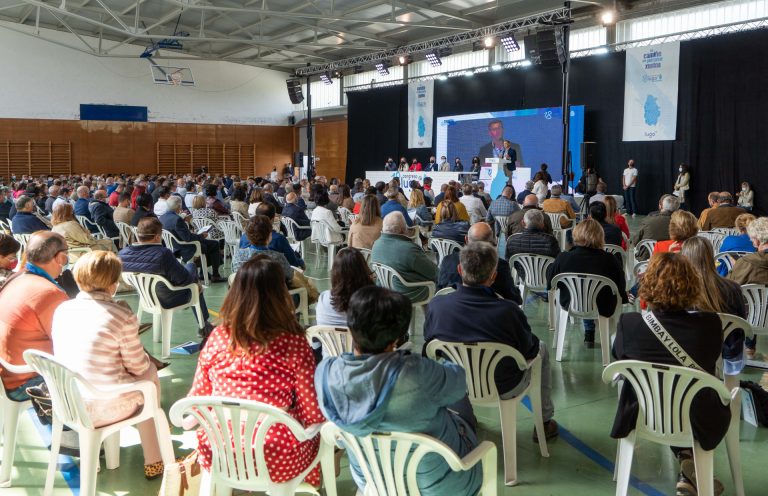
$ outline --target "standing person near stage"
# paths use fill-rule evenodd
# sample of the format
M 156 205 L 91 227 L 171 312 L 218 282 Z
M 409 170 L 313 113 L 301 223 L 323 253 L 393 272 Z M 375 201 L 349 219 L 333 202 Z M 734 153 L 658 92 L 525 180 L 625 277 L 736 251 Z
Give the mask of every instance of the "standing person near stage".
M 638 179 L 638 172 L 635 167 L 635 163 L 633 159 L 630 159 L 623 173 L 622 179 L 623 185 L 624 204 L 628 215 L 634 217 L 637 209 L 636 204 L 636 187 Z
M 673 194 L 679 198 L 680 202 L 680 208 L 684 210 L 688 210 L 687 199 L 688 195 L 690 180 L 689 165 L 682 163 L 679 167 L 678 171 L 679 173 L 674 186 L 674 190 Z

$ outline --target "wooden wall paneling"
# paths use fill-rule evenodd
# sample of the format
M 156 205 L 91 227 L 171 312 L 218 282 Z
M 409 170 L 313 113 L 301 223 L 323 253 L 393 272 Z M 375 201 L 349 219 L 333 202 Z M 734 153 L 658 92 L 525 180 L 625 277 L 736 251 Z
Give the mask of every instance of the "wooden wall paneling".
M 41 137 L 39 131 L 39 120 L 27 119 L 11 119 L 11 124 L 9 137 L 7 139 L 13 142 L 32 141 L 40 141 Z
M 88 145 L 84 163 L 80 172 L 84 172 L 91 173 L 100 170 L 106 171 L 111 170 L 111 166 L 113 153 L 112 147 L 113 127 L 114 123 L 106 121 L 88 121 L 87 126 Z
M 155 141 L 161 143 L 175 143 L 179 142 L 177 136 L 177 125 L 172 123 L 153 123 L 150 125 L 154 127 Z
M 47 175 L 51 172 L 51 158 L 52 146 L 51 142 L 29 142 L 29 173 L 34 176 Z
M 347 139 L 347 120 L 338 120 L 340 121 L 318 122 L 316 129 L 316 136 L 315 155 L 320 159 L 317 165 L 317 174 L 325 176 L 329 179 L 335 177 L 345 181 L 346 163 Z
M 224 166 L 224 162 L 223 145 L 211 144 L 207 144 L 206 146 L 208 150 L 208 171 L 212 174 L 224 174 L 225 169 Z
M 240 159 L 239 163 L 240 171 L 240 176 L 245 178 L 255 175 L 255 152 L 256 144 L 241 144 L 239 147 Z
M 222 158 L 224 173 L 228 175 L 241 175 L 240 168 L 240 151 L 241 145 L 229 143 L 229 144 L 216 145 L 221 147 L 222 151 Z
M 133 142 L 133 163 L 126 166 L 124 172 L 137 174 L 149 172 L 155 169 L 156 165 L 156 146 L 157 142 L 155 130 L 157 126 L 153 123 L 141 122 L 132 123 L 131 131 Z
M 9 165 L 11 175 L 20 176 L 24 174 L 29 174 L 29 166 L 30 142 L 11 142 L 10 145 L 9 155 L 10 167 Z
M 227 144 L 229 145 L 238 143 L 236 136 L 236 127 L 240 126 L 228 125 L 215 125 L 215 139 L 214 143 L 219 144 Z M 251 142 L 250 140 L 246 142 Z
M 9 154 L 10 146 L 9 140 L 4 142 L 0 142 L 0 177 L 1 177 L 7 180 L 11 176 L 10 169 L 10 158 Z
M 217 143 L 217 126 L 212 124 L 195 124 L 196 132 L 196 136 L 195 143 L 210 145 Z
M 116 173 L 131 168 L 136 163 L 135 158 L 135 149 L 133 127 L 133 123 L 127 122 L 113 122 L 108 128 L 112 131 L 111 144 L 111 155 L 107 170 L 111 172 Z
M 173 144 L 161 143 L 157 142 L 156 145 L 156 173 L 167 175 L 176 173 L 176 146 Z
M 272 127 L 273 136 L 272 145 L 273 143 L 272 156 L 272 165 L 277 167 L 278 171 L 282 170 L 284 164 L 292 161 L 293 143 L 293 133 L 291 127 Z M 273 170 L 270 166 L 269 171 Z
M 65 143 L 55 143 L 51 145 L 51 169 L 49 174 L 56 176 L 61 175 L 68 175 L 72 174 L 72 155 L 71 142 L 67 142 Z
M 174 174 L 184 174 L 191 173 L 193 170 L 192 162 L 193 158 L 192 153 L 192 143 L 175 143 L 175 167 Z

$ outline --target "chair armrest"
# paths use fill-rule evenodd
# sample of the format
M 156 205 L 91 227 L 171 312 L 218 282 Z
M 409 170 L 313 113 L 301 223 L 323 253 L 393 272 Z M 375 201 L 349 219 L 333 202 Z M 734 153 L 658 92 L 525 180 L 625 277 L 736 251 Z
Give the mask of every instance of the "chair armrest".
M 12 374 L 20 374 L 35 373 L 35 370 L 30 366 L 26 364 L 22 365 L 16 365 L 8 363 L 3 361 L 2 366 L 6 371 Z
M 475 466 L 479 462 L 481 462 L 485 455 L 491 451 L 491 450 L 496 451 L 496 447 L 494 443 L 490 441 L 483 441 L 474 449 L 460 460 L 460 463 L 462 470 L 468 470 Z
M 199 293 L 197 283 L 192 283 L 188 285 L 182 286 L 175 286 L 168 283 L 163 282 L 163 284 L 167 286 L 168 290 L 172 291 L 191 290 L 193 293 L 197 291 Z
M 151 408 L 158 408 L 157 397 L 157 389 L 153 381 L 146 380 L 141 380 L 136 382 L 107 388 L 96 388 L 81 382 L 80 385 L 90 390 L 90 393 L 96 396 L 106 396 L 107 399 L 119 396 L 126 393 L 135 392 L 141 392 L 144 398 L 144 406 Z
M 324 424 L 325 423 L 318 423 L 316 424 L 310 425 L 310 426 L 306 428 L 304 432 L 308 439 L 312 439 L 313 438 L 319 434 Z

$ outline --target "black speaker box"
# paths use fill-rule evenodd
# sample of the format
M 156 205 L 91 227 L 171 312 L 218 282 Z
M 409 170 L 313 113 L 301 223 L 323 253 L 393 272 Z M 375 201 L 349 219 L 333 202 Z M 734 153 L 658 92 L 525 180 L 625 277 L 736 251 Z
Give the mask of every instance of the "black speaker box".
M 293 157 L 293 166 L 297 168 L 299 168 L 303 167 L 303 160 L 304 156 L 303 152 L 298 151 L 300 152 L 294 152 Z
M 297 79 L 290 79 L 286 81 L 288 92 L 290 99 L 293 104 L 298 104 L 304 101 L 304 97 L 302 91 L 301 80 Z
M 588 168 L 592 168 L 593 170 L 597 170 L 597 146 L 596 142 L 583 142 L 581 145 L 581 166 L 582 170 L 586 170 Z

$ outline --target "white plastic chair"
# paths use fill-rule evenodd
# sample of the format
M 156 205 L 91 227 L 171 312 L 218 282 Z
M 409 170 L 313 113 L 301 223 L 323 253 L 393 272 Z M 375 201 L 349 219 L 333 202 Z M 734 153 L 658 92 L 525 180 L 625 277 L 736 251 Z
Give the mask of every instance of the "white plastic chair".
M 454 472 L 471 470 L 477 463 L 482 463 L 483 478 L 480 494 L 484 496 L 496 496 L 497 449 L 491 441 L 484 441 L 464 457 L 460 458 L 450 447 L 436 439 L 426 435 L 396 432 L 378 433 L 363 437 L 358 437 L 343 431 L 331 422 L 326 422 L 320 430 L 325 446 L 342 445 L 358 461 L 366 486 L 364 492 L 357 492 L 363 496 L 420 496 L 417 481 L 417 469 L 419 464 L 427 454 L 435 454 L 441 457 Z M 332 469 L 334 461 L 332 449 L 324 449 L 321 462 L 325 472 Z M 335 478 L 325 479 L 327 496 L 337 496 Z
M 125 282 L 136 289 L 139 296 L 139 305 L 141 310 L 147 312 L 153 316 L 153 342 L 162 341 L 162 358 L 170 357 L 170 346 L 173 315 L 174 311 L 180 310 L 192 307 L 197 317 L 199 329 L 203 329 L 205 324 L 200 303 L 199 288 L 196 283 L 185 286 L 174 286 L 165 278 L 159 275 L 143 273 L 123 272 L 122 276 Z M 157 286 L 162 283 L 171 291 L 189 290 L 191 294 L 189 302 L 167 309 L 161 305 L 157 295 Z
M 288 234 L 287 238 L 293 249 L 298 249 L 299 253 L 302 257 L 306 257 L 306 247 L 305 249 L 306 238 L 300 242 L 297 238 L 297 231 L 302 228 L 297 222 L 290 218 L 283 215 L 280 219 L 281 222 L 285 227 Z
M 363 256 L 368 264 L 370 265 L 372 254 L 372 250 L 363 248 L 356 248 Z
M 615 362 L 607 366 L 603 372 L 603 381 L 608 383 L 622 377 L 626 382 L 623 387 L 632 387 L 638 399 L 639 411 L 635 429 L 625 438 L 619 440 L 616 496 L 627 495 L 636 438 L 644 439 L 667 446 L 692 447 L 697 481 L 698 495 L 703 496 L 713 496 L 713 450 L 705 451 L 693 437 L 690 418 L 693 398 L 701 390 L 710 389 L 715 391 L 724 406 L 739 401 L 739 389 L 728 390 L 721 381 L 707 373 L 684 367 L 629 360 Z M 731 416 L 731 422 L 725 439 L 732 475 L 738 496 L 744 495 L 739 452 L 739 415 Z
M 379 285 L 386 288 L 397 292 L 396 283 L 405 288 L 425 288 L 428 292 L 426 298 L 412 303 L 413 310 L 409 327 L 410 332 L 415 333 L 416 309 L 425 306 L 431 301 L 435 294 L 436 290 L 435 283 L 431 281 L 415 282 L 407 282 L 396 270 L 389 266 L 380 263 L 372 262 L 371 267 L 375 274 Z
M 0 488 L 6 488 L 11 487 L 12 481 L 12 471 L 14 461 L 19 418 L 22 413 L 29 409 L 32 405 L 30 400 L 19 402 L 11 400 L 7 397 L 5 385 L 0 382 L 0 408 L 2 411 L 2 417 L 0 421 L 3 442 L 2 463 L 0 466 Z M 13 365 L 0 358 L 0 366 L 6 371 L 13 374 L 25 374 L 35 372 L 29 365 Z
M 564 213 L 561 212 L 557 213 L 542 212 L 548 216 L 551 222 L 553 231 L 553 235 L 559 240 L 561 250 L 565 251 L 567 242 L 567 232 L 572 231 L 573 227 L 564 228 L 561 226 L 560 219 L 563 218 L 570 221 L 569 217 Z
M 522 299 L 521 309 L 525 307 L 527 295 L 531 292 L 547 292 L 547 269 L 556 259 L 546 256 L 529 253 L 519 253 L 510 257 L 509 262 L 512 277 L 516 280 L 520 288 Z M 523 272 L 523 276 L 521 279 L 515 265 L 520 265 Z
M 722 234 L 726 236 L 726 237 L 729 236 L 733 235 L 735 236 L 740 234 L 740 231 L 736 228 L 729 228 L 715 227 L 717 228 L 712 228 L 711 232 Z
M 282 483 L 273 482 L 268 472 L 264 451 L 265 440 L 270 429 L 279 424 L 285 425 L 299 442 L 307 441 L 318 435 L 321 425 L 313 425 L 306 429 L 295 419 L 279 408 L 261 402 L 220 397 L 189 397 L 178 400 L 169 411 L 171 422 L 178 427 L 186 424 L 184 417 L 188 415 L 194 417 L 206 434 L 211 448 L 211 472 L 203 471 L 200 491 L 200 495 L 231 494 L 233 489 L 248 491 L 266 492 L 273 496 L 283 496 L 294 495 L 297 491 L 318 494 L 311 485 L 302 482 L 320 461 L 320 452 L 304 471 L 292 480 Z M 332 464 L 330 472 L 323 470 L 323 479 L 327 482 L 335 476 Z M 331 461 L 334 454 L 331 449 Z
M 727 272 L 730 273 L 736 261 L 743 256 L 748 254 L 751 252 L 741 251 L 726 251 L 715 254 L 714 260 L 717 267 L 722 263 L 727 268 Z
M 218 222 L 209 218 L 200 217 L 192 219 L 191 223 L 196 232 L 205 227 L 211 226 L 211 229 L 208 233 L 207 239 L 219 241 L 224 238 L 220 235 L 215 237 L 213 235 L 213 230 L 222 231 L 222 230 Z
M 351 333 L 347 327 L 339 327 L 320 325 L 310 327 L 306 331 L 306 336 L 311 345 L 313 339 L 317 339 L 321 343 L 324 357 L 327 356 L 337 357 L 346 352 L 352 352 L 354 343 Z
M 707 239 L 711 242 L 714 250 L 714 253 L 718 253 L 720 251 L 720 247 L 725 239 L 726 235 L 718 232 L 710 231 L 699 231 L 696 236 Z
M 1 231 L 6 234 L 12 234 L 11 222 L 7 221 L 0 220 L 0 231 Z
M 206 255 L 202 253 L 201 243 L 197 241 L 184 242 L 175 237 L 170 231 L 163 229 L 162 236 L 163 241 L 167 248 L 174 252 L 179 247 L 185 245 L 190 245 L 195 247 L 195 252 L 191 258 L 199 257 L 205 285 L 209 284 L 208 268 Z M 136 228 L 134 228 L 134 232 L 136 232 Z
M 96 478 L 99 465 L 99 451 L 103 442 L 107 469 L 115 469 L 119 467 L 120 431 L 123 427 L 131 426 L 150 419 L 154 421 L 163 461 L 167 464 L 174 462 L 174 456 L 168 423 L 164 412 L 157 401 L 157 391 L 154 383 L 150 381 L 139 381 L 106 389 L 98 389 L 93 386 L 79 374 L 72 371 L 60 363 L 52 355 L 36 350 L 28 350 L 24 352 L 24 360 L 44 378 L 52 399 L 53 415 L 52 444 L 45 486 L 44 496 L 52 495 L 55 475 L 57 469 L 62 430 L 65 425 L 78 433 L 80 457 L 80 494 L 84 496 L 94 496 L 96 492 Z M 85 405 L 85 399 L 110 399 L 129 392 L 140 392 L 143 397 L 143 407 L 139 413 L 127 419 L 99 428 L 94 427 Z
M 457 290 L 453 287 L 449 286 L 443 288 L 439 290 L 435 293 L 435 297 L 440 296 L 451 294 L 455 292 Z
M 133 228 L 129 224 L 122 222 L 116 222 L 120 235 L 120 244 L 122 248 L 129 246 L 134 238 L 134 232 Z
M 760 284 L 747 284 L 740 287 L 747 304 L 747 320 L 750 324 L 755 334 L 768 335 L 768 286 Z
M 249 219 L 244 216 L 240 213 L 236 211 L 232 211 L 231 214 L 234 221 L 239 223 L 242 227 L 244 229 L 247 224 L 249 220 Z
M 317 245 L 325 247 L 328 253 L 328 270 L 331 270 L 335 256 L 336 249 L 345 242 L 345 235 L 342 233 L 342 240 L 334 240 L 331 231 L 331 229 L 326 222 L 318 220 L 311 221 L 312 230 L 311 239 Z M 319 246 L 316 252 L 316 263 L 315 268 L 319 267 Z
M 101 226 L 90 220 L 87 217 L 78 215 L 76 218 L 79 223 L 96 239 L 105 239 L 107 238 L 106 234 Z M 96 231 L 93 231 L 92 227 L 96 229 Z
M 746 338 L 754 337 L 754 333 L 750 324 L 744 319 L 735 315 L 724 313 L 718 313 L 722 325 L 723 333 L 723 338 L 724 344 L 731 333 L 738 330 L 742 330 Z M 731 375 L 725 374 L 723 365 L 724 357 L 721 356 L 718 360 L 717 370 L 718 376 L 722 377 L 725 384 L 729 389 L 740 387 L 740 383 L 737 375 Z M 739 412 L 735 413 L 738 417 Z
M 616 327 L 622 306 L 620 293 L 614 282 L 607 277 L 590 274 L 578 273 L 563 273 L 554 277 L 551 282 L 551 287 L 555 290 L 556 298 L 556 306 L 559 310 L 555 335 L 556 361 L 562 361 L 566 330 L 569 316 L 598 320 L 603 365 L 610 363 L 610 331 Z M 604 317 L 599 314 L 597 306 L 597 296 L 603 288 L 608 288 L 617 300 L 616 307 L 611 317 Z M 570 295 L 569 309 L 563 309 L 560 305 L 560 284 L 563 284 Z
M 643 258 L 646 260 L 650 259 L 654 249 L 657 242 L 656 240 L 648 239 L 644 239 L 637 243 L 634 249 L 634 259 L 637 260 Z M 647 257 L 644 255 L 647 254 Z
M 503 238 L 506 239 L 506 235 L 508 228 L 509 220 L 508 216 L 501 216 L 497 217 L 494 217 L 495 223 L 498 228 L 499 232 L 499 238 Z
M 226 220 L 218 223 L 218 226 L 224 234 L 225 247 L 224 252 L 224 264 L 226 264 L 227 254 L 229 253 L 230 257 L 234 258 L 234 254 L 237 249 L 239 249 L 240 239 L 243 232 L 241 226 L 237 221 Z
M 448 255 L 461 250 L 462 246 L 461 244 L 453 240 L 442 238 L 433 238 L 435 237 L 429 239 L 429 247 L 436 251 L 438 258 L 437 262 L 438 268 L 441 264 L 443 259 Z
M 21 261 L 22 256 L 26 250 L 26 247 L 32 234 L 13 234 L 13 238 L 20 244 L 20 248 L 17 257 Z
M 614 256 L 618 254 L 621 260 L 621 265 L 622 269 L 625 274 L 625 278 L 628 282 L 631 281 L 632 272 L 627 270 L 628 264 L 628 254 L 621 246 L 612 244 L 604 244 L 604 251 L 610 253 Z
M 541 385 L 541 357 L 537 356 L 528 362 L 514 347 L 498 343 L 456 343 L 433 340 L 427 346 L 426 352 L 428 357 L 435 359 L 443 357 L 463 367 L 465 372 L 469 399 L 474 405 L 499 406 L 505 468 L 505 485 L 517 485 L 516 428 L 517 405 L 527 394 L 530 399 L 541 456 L 549 457 L 542 414 Z M 530 383 L 518 396 L 508 399 L 500 399 L 495 380 L 495 371 L 500 361 L 504 358 L 514 360 L 519 370 L 531 369 Z

